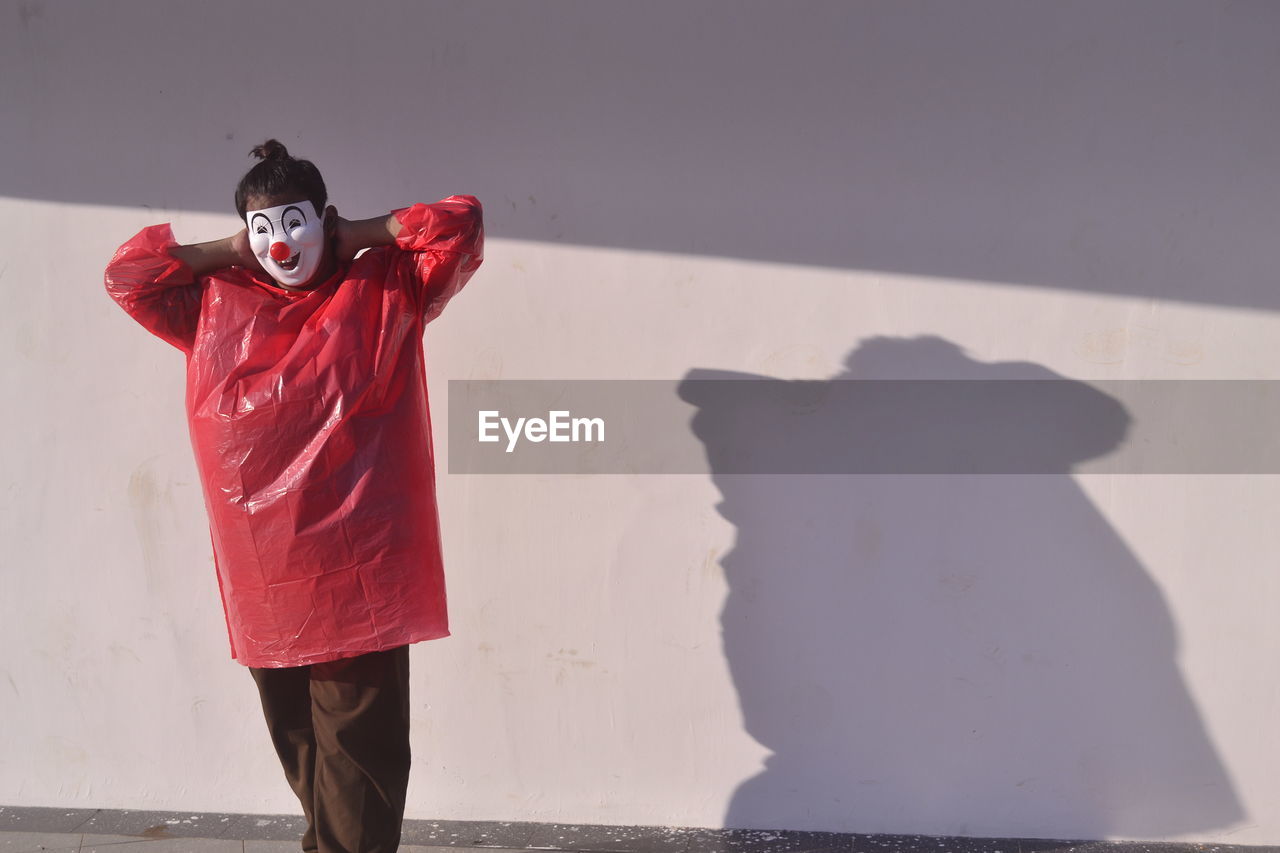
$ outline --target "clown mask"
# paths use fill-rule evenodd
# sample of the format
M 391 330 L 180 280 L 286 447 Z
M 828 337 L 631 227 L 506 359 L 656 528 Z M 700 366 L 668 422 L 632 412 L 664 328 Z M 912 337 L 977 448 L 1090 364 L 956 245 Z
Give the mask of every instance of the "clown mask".
M 265 271 L 280 284 L 289 287 L 300 287 L 309 281 L 320 265 L 325 251 L 325 232 L 323 220 L 309 200 L 245 212 L 250 247 Z

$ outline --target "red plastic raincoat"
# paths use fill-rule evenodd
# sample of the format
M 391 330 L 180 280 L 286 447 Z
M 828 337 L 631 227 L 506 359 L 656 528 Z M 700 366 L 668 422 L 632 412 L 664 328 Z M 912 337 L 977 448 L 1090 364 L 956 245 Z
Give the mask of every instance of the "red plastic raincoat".
M 215 559 L 233 656 L 249 667 L 284 667 L 338 659 L 448 635 L 423 348 L 423 328 L 463 286 L 482 261 L 481 207 L 472 196 L 454 196 L 432 205 L 421 204 L 394 212 L 403 227 L 396 246 L 369 250 L 311 291 L 283 291 L 259 270 L 234 267 L 195 280 L 190 269 L 167 252 L 175 244 L 168 224 L 146 228 L 117 251 L 105 272 L 107 291 L 136 321 L 187 354 L 187 408 L 190 430 L 211 524 Z

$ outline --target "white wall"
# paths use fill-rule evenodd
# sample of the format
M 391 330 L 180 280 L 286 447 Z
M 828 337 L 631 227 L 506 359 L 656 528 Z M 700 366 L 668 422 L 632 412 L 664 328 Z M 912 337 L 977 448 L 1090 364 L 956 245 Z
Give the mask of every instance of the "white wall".
M 698 368 L 789 378 L 959 376 L 1017 361 L 1070 378 L 1280 378 L 1280 294 L 1274 286 L 1277 116 L 1271 104 L 1278 8 L 1263 3 L 465 3 L 295 6 L 193 3 L 83 5 L 33 1 L 0 6 L 0 330 L 3 434 L 0 803 L 269 812 L 296 810 L 269 748 L 249 677 L 229 658 L 182 408 L 182 356 L 134 325 L 101 291 L 101 270 L 114 247 L 147 223 L 172 220 L 180 240 L 213 239 L 236 228 L 229 199 L 249 147 L 271 134 L 322 166 L 339 210 L 358 217 L 460 191 L 486 201 L 491 239 L 486 266 L 427 335 L 440 448 L 448 378 L 679 378 Z M 1277 477 L 1175 476 L 785 478 L 469 476 L 440 473 L 454 638 L 414 648 L 414 817 L 1280 843 L 1275 600 Z

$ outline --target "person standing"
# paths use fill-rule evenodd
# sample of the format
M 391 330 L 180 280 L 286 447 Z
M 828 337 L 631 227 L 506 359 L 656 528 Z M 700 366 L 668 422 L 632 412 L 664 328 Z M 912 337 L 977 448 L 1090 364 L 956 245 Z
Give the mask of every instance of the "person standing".
M 270 139 L 251 153 L 261 160 L 239 181 L 234 200 L 245 227 L 230 237 L 205 243 L 177 244 L 168 225 L 148 226 L 118 249 L 104 273 L 107 293 L 140 324 L 186 354 L 188 423 L 205 497 L 232 656 L 249 669 L 258 687 L 272 742 L 308 822 L 301 846 L 308 853 L 386 853 L 398 848 L 409 772 L 409 644 L 449 635 L 422 339 L 425 327 L 474 274 L 483 259 L 482 205 L 472 196 L 456 196 L 356 222 L 337 216 L 317 167 Z

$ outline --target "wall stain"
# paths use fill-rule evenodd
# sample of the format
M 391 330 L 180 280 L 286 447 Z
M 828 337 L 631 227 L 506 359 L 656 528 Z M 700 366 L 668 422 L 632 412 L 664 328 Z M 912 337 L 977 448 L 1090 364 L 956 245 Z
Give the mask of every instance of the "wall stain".
M 138 663 L 142 663 L 141 658 L 131 649 L 119 643 L 112 643 L 109 647 L 109 651 L 116 657 L 129 657 Z
M 1163 361 L 1182 366 L 1190 366 L 1203 362 L 1205 355 L 1203 344 L 1195 338 L 1170 336 L 1160 329 L 1146 326 L 1137 326 L 1133 328 L 1116 328 L 1096 330 L 1085 334 L 1077 346 L 1077 353 L 1083 360 L 1097 364 L 1122 364 L 1131 356 L 1144 352 L 1153 354 Z
M 494 347 L 488 347 L 481 350 L 473 356 L 472 362 L 467 378 L 474 380 L 494 380 L 502 378 L 504 363 L 501 351 Z
M 565 649 L 561 648 L 557 653 L 547 653 L 546 658 L 565 664 L 581 668 L 592 668 L 596 666 L 598 662 L 593 660 L 578 658 L 579 652 L 575 649 Z
M 1128 340 L 1127 332 L 1123 329 L 1107 329 L 1088 333 L 1082 339 L 1077 350 L 1080 357 L 1089 362 L 1097 364 L 1116 364 L 1124 361 Z
M 719 554 L 720 548 L 713 547 L 709 549 L 702 564 L 702 570 L 705 575 L 710 576 L 720 576 L 720 567 L 717 559 Z
M 20 23 L 23 29 L 29 29 L 32 21 L 43 17 L 44 12 L 43 3 L 32 0 L 32 2 L 25 2 L 20 4 L 18 10 L 19 11 Z
M 142 554 L 144 569 L 149 587 L 165 586 L 169 578 L 162 564 L 163 544 L 166 533 L 174 528 L 174 506 L 171 482 L 166 482 L 162 487 L 153 468 L 153 462 L 160 457 L 151 457 L 138 465 L 131 476 L 127 490 L 128 498 Z M 165 523 L 166 517 L 171 523 Z

